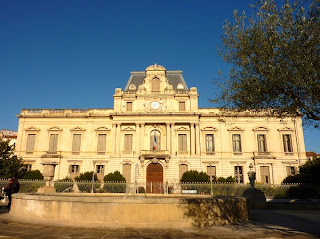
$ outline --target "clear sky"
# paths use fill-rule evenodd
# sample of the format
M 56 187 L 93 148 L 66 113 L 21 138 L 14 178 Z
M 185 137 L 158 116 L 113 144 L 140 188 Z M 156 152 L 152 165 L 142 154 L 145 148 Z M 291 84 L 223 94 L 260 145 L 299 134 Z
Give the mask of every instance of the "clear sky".
M 248 5 L 254 3 L 254 0 L 226 0 L 222 1 L 206 0 L 163 0 L 159 1 L 141 0 L 115 0 L 111 1 L 87 0 L 17 0 L 13 1 L 0 1 L 0 75 L 1 99 L 0 128 L 17 130 L 18 126 L 17 114 L 24 108 L 113 108 L 113 89 L 125 87 L 131 71 L 143 71 L 147 67 L 155 63 L 162 65 L 168 70 L 182 70 L 185 81 L 189 87 L 198 87 L 199 97 L 199 107 L 217 107 L 208 101 L 214 90 L 212 80 L 218 77 L 218 70 L 227 71 L 228 67 L 217 53 L 217 46 L 221 44 L 222 26 L 225 19 L 232 20 L 233 9 L 249 11 Z M 319 130 L 304 127 L 306 150 L 320 152 Z

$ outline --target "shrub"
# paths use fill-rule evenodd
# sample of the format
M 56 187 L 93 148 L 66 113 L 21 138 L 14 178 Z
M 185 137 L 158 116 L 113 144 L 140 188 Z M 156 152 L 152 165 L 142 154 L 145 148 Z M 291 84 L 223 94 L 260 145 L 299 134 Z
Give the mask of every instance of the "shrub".
M 92 181 L 93 172 L 91 171 L 92 172 L 88 172 L 82 173 L 78 176 L 74 178 L 77 181 Z M 95 181 L 99 180 L 97 178 L 97 176 L 95 173 L 94 177 L 94 181 Z
M 230 176 L 226 178 L 222 177 L 217 178 L 217 180 L 215 181 L 220 182 L 235 182 L 235 178 L 234 178 L 231 176 Z
M 210 182 L 210 178 L 209 177 L 206 173 L 202 172 L 198 172 L 197 170 L 192 170 L 185 172 L 182 177 L 180 181 L 183 182 Z
M 43 180 L 43 176 L 41 172 L 38 170 L 30 170 L 32 171 L 27 171 L 27 172 L 23 174 L 21 178 L 24 179 L 32 179 Z
M 104 181 L 107 182 L 126 182 L 126 180 L 123 176 L 119 171 L 115 171 L 114 173 L 110 173 L 104 177 Z

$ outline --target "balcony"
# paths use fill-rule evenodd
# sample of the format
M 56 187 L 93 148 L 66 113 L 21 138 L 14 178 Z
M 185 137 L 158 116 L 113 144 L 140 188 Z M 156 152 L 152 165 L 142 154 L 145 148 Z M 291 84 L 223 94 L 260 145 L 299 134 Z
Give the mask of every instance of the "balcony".
M 41 156 L 41 158 L 62 158 L 61 153 L 60 151 L 52 152 L 47 151 L 44 155 Z
M 170 150 L 141 150 L 140 157 L 147 158 L 166 158 L 170 156 L 169 151 Z

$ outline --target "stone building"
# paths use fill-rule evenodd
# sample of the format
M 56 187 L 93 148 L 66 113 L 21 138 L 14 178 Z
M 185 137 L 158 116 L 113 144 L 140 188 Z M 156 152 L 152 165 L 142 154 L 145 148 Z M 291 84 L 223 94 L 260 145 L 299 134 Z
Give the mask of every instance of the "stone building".
M 235 177 L 238 183 L 248 183 L 247 172 L 251 169 L 256 170 L 258 182 L 273 184 L 279 184 L 287 175 L 295 174 L 298 166 L 304 163 L 306 158 L 301 118 L 280 118 L 267 117 L 266 113 L 228 111 L 215 108 L 198 108 L 198 93 L 195 87 L 188 88 L 181 71 L 167 71 L 164 67 L 155 64 L 140 72 L 132 72 L 124 90 L 119 88 L 115 89 L 113 109 L 23 109 L 19 116 L 17 152 L 32 169 L 42 169 L 42 163 L 48 161 L 57 163 L 55 179 L 74 177 L 80 173 L 94 170 L 102 180 L 105 174 L 119 170 L 129 182 L 147 183 L 152 182 L 178 182 L 182 174 L 188 170 L 203 171 L 214 177 Z

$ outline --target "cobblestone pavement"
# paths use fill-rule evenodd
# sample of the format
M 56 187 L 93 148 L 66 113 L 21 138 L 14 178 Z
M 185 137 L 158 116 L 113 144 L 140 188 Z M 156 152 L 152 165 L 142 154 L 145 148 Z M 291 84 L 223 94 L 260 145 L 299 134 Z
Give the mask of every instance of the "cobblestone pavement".
M 74 239 L 78 238 L 89 239 L 136 238 L 170 238 L 174 239 L 187 238 L 206 238 L 237 239 L 248 238 L 256 239 L 261 238 L 276 239 L 281 238 L 304 239 L 319 238 L 320 233 L 318 220 L 319 216 L 318 212 L 305 212 L 301 213 L 302 217 L 297 216 L 295 212 L 285 213 L 279 211 L 275 212 L 267 210 L 256 211 L 252 217 L 257 218 L 273 219 L 274 223 L 266 223 L 254 221 L 244 224 L 221 226 L 215 226 L 208 228 L 163 229 L 133 229 L 129 228 L 121 229 L 95 228 L 77 228 L 58 226 L 41 225 L 26 223 L 20 223 L 6 219 L 6 210 L 0 208 L 0 239 L 15 239 L 19 238 L 30 239 Z M 279 225 L 282 220 L 290 222 L 287 226 Z M 289 224 L 294 221 L 296 223 Z

